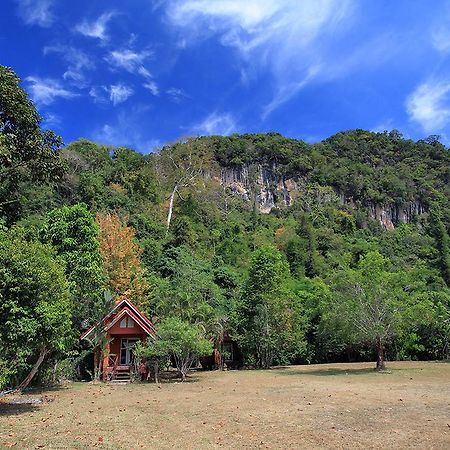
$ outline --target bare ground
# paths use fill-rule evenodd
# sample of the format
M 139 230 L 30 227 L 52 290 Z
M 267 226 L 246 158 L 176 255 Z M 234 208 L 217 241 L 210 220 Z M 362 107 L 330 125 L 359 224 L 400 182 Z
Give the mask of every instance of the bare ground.
M 379 448 L 450 449 L 450 364 L 431 362 L 398 362 L 389 364 L 390 373 L 377 374 L 373 370 L 373 363 L 297 366 L 261 371 L 204 372 L 192 374 L 187 383 L 165 383 L 159 388 L 153 384 L 114 385 L 83 383 L 72 383 L 62 389 L 0 399 L 0 447 L 33 448 L 91 448 L 96 446 L 109 449 L 172 448 L 200 449 L 205 448 Z M 10 404 L 13 399 L 25 400 L 29 398 L 44 400 L 41 404 Z

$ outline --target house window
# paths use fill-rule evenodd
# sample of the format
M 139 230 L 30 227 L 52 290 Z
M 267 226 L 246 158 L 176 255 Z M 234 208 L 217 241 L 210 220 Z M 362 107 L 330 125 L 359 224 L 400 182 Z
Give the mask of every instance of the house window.
M 133 328 L 134 326 L 134 320 L 127 316 L 123 318 L 120 323 L 120 328 Z
M 120 364 L 123 365 L 129 365 L 133 363 L 134 355 L 133 351 L 138 339 L 132 338 L 134 339 L 122 339 L 121 341 L 120 360 Z

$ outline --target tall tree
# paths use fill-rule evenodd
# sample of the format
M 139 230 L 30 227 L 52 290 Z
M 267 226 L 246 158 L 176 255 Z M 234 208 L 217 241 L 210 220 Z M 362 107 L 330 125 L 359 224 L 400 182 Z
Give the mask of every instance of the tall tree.
M 166 187 L 170 192 L 166 224 L 167 231 L 169 230 L 172 219 L 175 197 L 177 196 L 181 198 L 184 190 L 195 185 L 199 180 L 201 175 L 212 168 L 212 154 L 205 141 L 194 139 L 188 139 L 182 142 L 179 142 L 169 147 L 164 148 L 158 156 L 157 165 L 158 171 L 163 180 Z
M 442 275 L 448 286 L 450 286 L 450 239 L 442 218 L 442 214 L 438 205 L 433 205 L 430 211 L 430 219 L 429 217 L 431 233 L 435 239 L 438 255 L 438 259 L 437 263 Z
M 10 220 L 17 218 L 19 209 L 19 191 L 23 181 L 30 181 L 43 182 L 59 178 L 63 172 L 63 166 L 59 157 L 59 150 L 63 141 L 51 131 L 42 131 L 40 127 L 41 119 L 34 106 L 27 94 L 20 86 L 20 80 L 13 70 L 0 65 L 0 211 L 6 214 Z
M 99 308 L 101 311 L 104 298 L 103 294 L 105 286 L 105 282 L 98 238 L 99 229 L 92 215 L 84 204 L 77 204 L 73 206 L 66 206 L 50 211 L 40 231 L 40 236 L 42 241 L 53 245 L 66 264 L 66 273 L 72 287 L 74 306 L 74 318 L 77 325 L 84 323 L 90 324 L 97 318 Z
M 342 340 L 348 344 L 369 345 L 377 352 L 376 370 L 385 370 L 385 347 L 396 337 L 401 337 L 414 321 L 420 321 L 427 310 L 431 310 L 432 306 L 427 297 L 422 295 L 416 295 L 418 287 L 414 287 L 414 282 L 417 277 L 403 272 L 395 272 L 389 271 L 389 261 L 376 251 L 367 253 L 360 261 L 356 269 L 348 269 L 339 271 L 334 274 L 332 282 L 332 290 L 333 294 L 330 302 L 323 305 L 323 325 L 336 330 L 340 335 Z
M 51 247 L 37 242 L 29 242 L 23 239 L 21 230 L 13 230 L 7 233 L 0 231 L 0 365 L 0 388 L 17 385 L 19 380 L 23 379 L 19 386 L 22 390 L 30 383 L 47 356 L 53 352 L 67 350 L 71 342 L 72 333 L 71 322 L 71 307 L 69 285 L 64 273 L 64 263 L 57 259 Z
M 127 225 L 127 219 L 121 219 L 117 213 L 98 213 L 96 219 L 100 232 L 99 237 L 101 254 L 109 288 L 117 295 L 125 295 L 130 297 L 133 301 L 141 304 L 145 303 L 149 286 L 144 276 L 144 271 L 140 259 L 142 250 L 135 239 L 135 232 L 133 227 Z
M 209 266 L 193 256 L 191 252 L 184 247 L 171 248 L 170 256 L 166 260 L 166 270 L 169 275 L 165 280 L 161 281 L 155 292 L 152 308 L 153 313 L 160 317 L 177 317 L 186 322 L 202 326 L 208 333 L 210 337 L 216 337 L 221 331 L 221 324 L 226 314 L 225 307 L 225 300 L 219 287 L 214 281 L 212 273 Z
M 289 288 L 286 283 L 289 278 L 289 267 L 283 255 L 273 247 L 267 246 L 255 251 L 251 263 L 248 279 L 244 288 L 241 303 L 238 309 L 237 318 L 238 322 L 236 326 L 239 332 L 247 361 L 259 367 L 268 368 L 274 361 L 283 362 L 300 355 L 304 349 L 304 324 L 301 304 L 296 296 Z

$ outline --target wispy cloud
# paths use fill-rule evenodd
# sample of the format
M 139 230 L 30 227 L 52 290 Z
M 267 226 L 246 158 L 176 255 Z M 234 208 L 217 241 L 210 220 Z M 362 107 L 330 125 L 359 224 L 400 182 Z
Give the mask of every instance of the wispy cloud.
M 322 76 L 325 66 L 329 72 L 330 63 L 340 59 L 341 55 L 334 53 L 336 40 L 344 34 L 353 14 L 355 0 L 248 0 L 244 2 L 237 0 L 170 0 L 166 9 L 168 21 L 181 33 L 183 39 L 191 43 L 199 39 L 214 34 L 218 35 L 222 44 L 236 49 L 247 66 L 258 69 L 269 69 L 273 76 L 273 98 L 263 109 L 262 117 L 266 117 L 282 104 L 286 102 L 307 85 Z M 243 70 L 243 81 L 248 82 L 248 71 Z M 328 72 L 324 78 L 331 77 Z
M 180 103 L 184 100 L 190 97 L 181 89 L 173 87 L 172 87 L 168 89 L 167 88 L 166 92 L 171 100 L 176 103 Z
M 131 73 L 135 74 L 139 74 L 149 79 L 151 76 L 150 72 L 144 67 L 143 63 L 152 53 L 148 51 L 137 52 L 129 49 L 123 49 L 121 50 L 114 50 L 110 52 L 105 58 L 108 63 L 115 67 L 121 68 Z
M 236 121 L 232 115 L 228 113 L 221 114 L 214 112 L 204 118 L 203 120 L 191 127 L 191 133 L 198 135 L 228 135 L 233 133 L 237 131 Z
M 162 142 L 158 139 L 144 136 L 141 128 L 138 124 L 142 119 L 138 110 L 132 110 L 125 112 L 121 112 L 112 120 L 108 123 L 99 126 L 90 133 L 92 139 L 103 144 L 118 146 L 124 146 L 133 148 L 142 152 L 147 153 L 154 151 L 161 146 Z
M 434 48 L 443 53 L 448 53 L 450 50 L 450 30 L 449 28 L 450 24 L 443 24 L 436 27 L 432 32 L 432 43 Z
M 407 99 L 406 104 L 406 108 L 411 120 L 419 123 L 425 132 L 430 133 L 435 133 L 443 130 L 450 122 L 450 81 L 445 80 L 429 80 L 429 81 L 419 85 L 411 95 Z
M 128 98 L 134 94 L 134 90 L 129 86 L 122 83 L 108 86 L 100 86 L 92 87 L 89 91 L 89 96 L 93 98 L 95 103 L 104 104 L 111 102 L 115 105 L 125 102 Z
M 154 81 L 150 80 L 142 85 L 152 93 L 152 94 L 156 96 L 159 95 L 159 88 L 157 84 Z
M 99 39 L 103 41 L 108 38 L 106 31 L 107 25 L 111 18 L 115 15 L 115 11 L 109 11 L 111 12 L 106 12 L 99 16 L 96 20 L 92 21 L 84 20 L 75 27 L 75 30 L 85 36 Z
M 304 87 L 311 80 L 318 74 L 320 70 L 320 66 L 311 66 L 303 79 L 295 82 L 282 84 L 278 87 L 272 100 L 263 109 L 262 118 L 263 120 L 281 105 L 286 102 L 294 95 Z
M 52 25 L 55 19 L 55 17 L 51 9 L 53 5 L 54 1 L 52 0 L 17 0 L 18 6 L 18 11 L 20 16 L 26 24 L 33 25 L 38 25 L 44 27 L 48 27 Z
M 44 127 L 55 128 L 59 128 L 61 124 L 61 118 L 57 115 L 53 113 L 47 113 L 43 115 L 43 125 Z
M 49 78 L 42 78 L 35 76 L 28 76 L 25 80 L 28 84 L 28 88 L 31 94 L 31 97 L 37 105 L 49 105 L 59 98 L 66 99 L 70 99 L 80 95 L 65 88 L 64 88 L 58 80 Z
M 115 85 L 111 85 L 108 90 L 109 94 L 109 97 L 113 104 L 116 105 L 124 102 L 134 93 L 133 89 L 126 85 L 122 84 L 119 84 Z
M 438 51 L 442 53 L 446 53 L 450 52 L 450 3 L 445 1 L 443 11 L 441 7 L 437 9 L 438 13 L 436 18 L 431 25 L 430 36 L 431 34 L 431 43 L 434 48 Z
M 64 79 L 73 81 L 78 87 L 84 87 L 86 84 L 86 79 L 84 71 L 93 69 L 95 66 L 93 59 L 87 55 L 84 51 L 73 47 L 61 45 L 55 46 L 46 46 L 43 50 L 44 55 L 47 55 L 51 53 L 55 53 L 60 54 L 63 59 L 68 65 L 66 70 L 63 75 Z

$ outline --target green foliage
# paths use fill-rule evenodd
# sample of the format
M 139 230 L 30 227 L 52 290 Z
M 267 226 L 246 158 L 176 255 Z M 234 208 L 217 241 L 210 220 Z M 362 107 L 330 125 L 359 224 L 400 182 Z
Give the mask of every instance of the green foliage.
M 23 240 L 21 229 L 14 229 L 8 232 L 0 231 L 0 324 L 0 367 L 0 388 L 16 385 L 20 379 L 24 377 L 36 360 L 41 350 L 48 353 L 57 351 L 62 352 L 68 349 L 72 343 L 71 308 L 68 283 L 64 273 L 64 263 L 56 257 L 51 248 L 38 242 Z
M 56 180 L 63 174 L 63 166 L 58 156 L 62 143 L 61 138 L 50 131 L 41 131 L 40 126 L 40 117 L 25 91 L 20 86 L 20 80 L 12 69 L 0 65 L 0 214 L 4 215 L 11 222 L 21 217 L 22 209 L 23 190 L 27 182 L 36 182 L 46 183 L 52 180 Z
M 75 323 L 79 325 L 84 322 L 91 324 L 97 316 L 97 309 L 102 308 L 103 294 L 105 283 L 103 272 L 101 255 L 99 251 L 98 228 L 92 215 L 84 204 L 79 204 L 72 206 L 64 206 L 49 212 L 40 231 L 41 240 L 52 245 L 65 262 L 66 272 L 68 280 L 72 282 L 72 296 L 74 304 L 74 313 Z
M 174 359 L 176 368 L 177 368 L 182 379 L 184 381 L 188 371 L 192 365 L 199 357 L 207 355 L 211 353 L 213 348 L 212 342 L 206 339 L 204 331 L 200 326 L 191 324 L 177 317 L 167 317 L 158 324 L 158 336 L 156 340 L 149 340 L 146 348 L 137 350 L 145 357 L 154 364 L 156 360 L 160 363 L 166 361 L 170 356 Z
M 32 247 L 37 239 L 53 247 L 69 281 L 74 322 L 78 334 L 87 322 L 95 322 L 104 311 L 104 268 L 99 253 L 98 230 L 92 218 L 98 213 L 128 217 L 128 225 L 137 231 L 131 240 L 142 263 L 143 306 L 161 325 L 168 317 L 195 328 L 217 344 L 225 331 L 240 342 L 246 363 L 261 367 L 275 363 L 369 359 L 374 356 L 373 335 L 383 337 L 382 346 L 389 358 L 448 358 L 450 257 L 448 232 L 450 225 L 450 154 L 435 136 L 416 142 L 404 139 L 397 131 L 383 133 L 355 130 L 339 133 L 315 145 L 273 133 L 189 138 L 164 147 L 158 154 L 144 155 L 127 148 L 106 146 L 81 139 L 60 150 L 60 142 L 51 132 L 42 132 L 38 114 L 12 70 L 0 67 L 0 221 L 2 230 L 19 223 L 24 228 L 21 239 Z M 384 305 L 388 322 L 378 321 L 366 335 L 349 321 L 362 317 L 363 305 L 369 306 L 377 299 Z M 257 201 L 269 188 L 278 207 L 269 214 L 259 214 Z M 147 358 L 161 366 L 168 353 L 160 354 L 157 343 Z M 219 181 L 233 169 L 236 180 L 226 188 Z M 260 171 L 271 176 L 261 191 Z M 0 361 L 3 374 L 12 363 Z
M 384 368 L 384 347 L 396 337 L 404 337 L 406 349 L 410 351 L 424 350 L 411 344 L 419 338 L 414 331 L 419 324 L 424 325 L 430 322 L 434 306 L 430 298 L 430 288 L 427 283 L 431 274 L 419 266 L 403 272 L 396 272 L 389 269 L 389 261 L 377 252 L 369 252 L 360 261 L 356 269 L 349 269 L 337 272 L 333 277 L 332 282 L 333 295 L 331 301 L 324 306 L 322 323 L 324 327 L 332 327 L 335 333 L 339 333 L 340 341 L 350 345 L 369 345 L 375 347 L 378 353 L 378 368 Z
M 249 275 L 243 290 L 243 294 L 238 309 L 236 325 L 244 351 L 244 356 L 249 363 L 258 367 L 268 368 L 274 362 L 283 363 L 292 360 L 301 355 L 305 347 L 303 311 L 300 301 L 286 283 L 289 278 L 289 270 L 288 265 L 283 255 L 273 247 L 263 247 L 254 253 L 249 271 Z
M 160 283 L 154 296 L 155 300 L 152 306 L 152 311 L 159 317 L 173 316 L 192 324 L 199 324 L 214 338 L 221 332 L 220 326 L 221 320 L 226 316 L 225 301 L 221 290 L 215 282 L 209 267 L 193 257 L 190 251 L 182 247 L 180 247 L 171 251 L 172 258 L 166 263 L 170 266 L 170 276 Z

